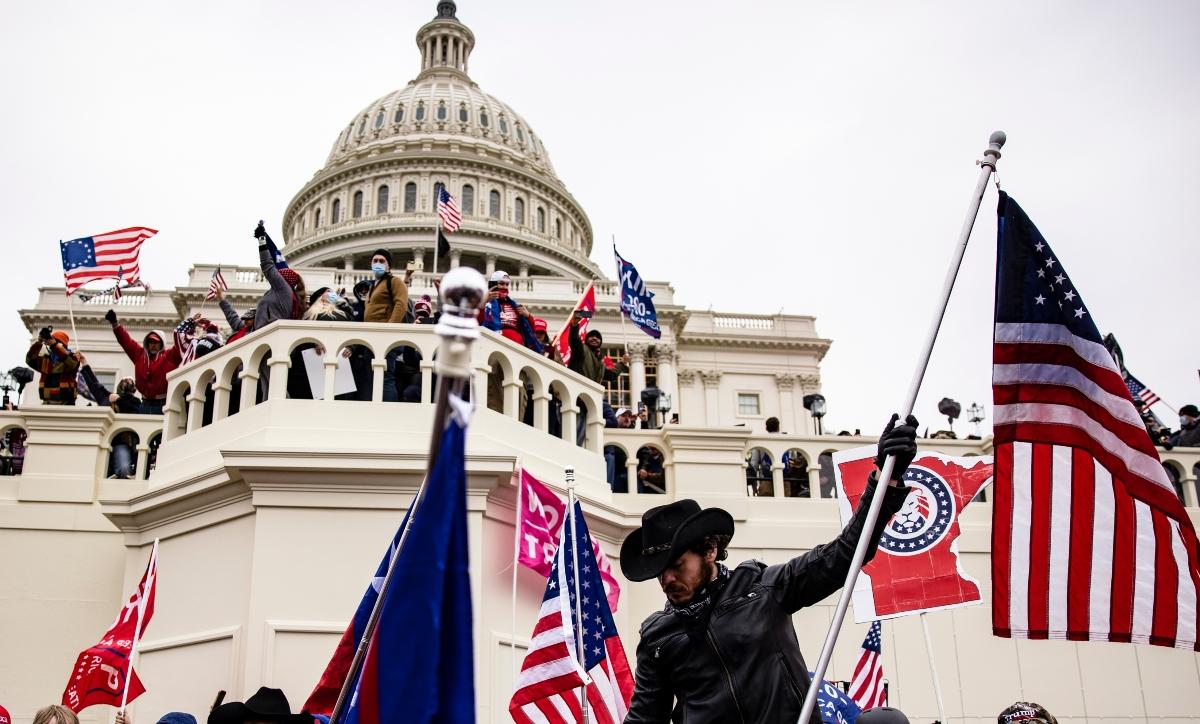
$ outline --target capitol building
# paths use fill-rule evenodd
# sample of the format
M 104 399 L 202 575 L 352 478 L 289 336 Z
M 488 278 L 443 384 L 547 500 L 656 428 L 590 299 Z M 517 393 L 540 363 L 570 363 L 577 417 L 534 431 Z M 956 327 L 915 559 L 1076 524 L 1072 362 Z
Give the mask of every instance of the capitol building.
M 589 527 L 615 562 L 621 542 L 647 509 L 684 496 L 729 510 L 738 524 L 729 559 L 780 562 L 833 538 L 841 528 L 832 483 L 832 452 L 876 443 L 874 438 L 824 434 L 803 399 L 821 391 L 821 362 L 834 341 L 820 336 L 815 317 L 798 314 L 753 315 L 689 309 L 675 302 L 670 281 L 651 281 L 662 337 L 654 340 L 631 326 L 624 344 L 617 285 L 590 257 L 596 242 L 588 214 L 557 172 L 533 122 L 478 86 L 469 73 L 476 36 L 448 0 L 416 34 L 412 80 L 349 114 L 324 163 L 267 225 L 308 288 L 347 288 L 371 276 L 369 260 L 378 247 L 391 250 L 397 275 L 412 263 L 411 295 L 434 294 L 437 274 L 459 266 L 510 273 L 512 294 L 557 331 L 590 283 L 598 303 L 593 323 L 614 356 L 629 351 L 628 372 L 605 388 L 484 329 L 472 352 L 475 390 L 501 385 L 503 409 L 476 409 L 466 445 L 477 721 L 508 722 L 507 702 L 545 590 L 545 579 L 519 566 L 513 611 L 514 468 L 523 467 L 565 495 L 564 468 L 574 467 Z M 138 672 L 148 691 L 130 706 L 134 722 L 149 724 L 170 709 L 205 716 L 218 690 L 239 702 L 263 685 L 283 688 L 296 709 L 308 697 L 425 473 L 436 335 L 431 326 L 294 321 L 271 324 L 171 373 L 164 415 L 124 415 L 101 406 L 40 406 L 35 383 L 25 388 L 19 410 L 0 412 L 2 430 L 25 432 L 24 459 L 0 477 L 0 611 L 7 654 L 0 659 L 0 702 L 23 724 L 42 706 L 59 700 L 77 653 L 95 643 L 140 577 L 154 539 L 160 540 L 157 611 L 143 638 Z M 1157 647 L 994 638 L 990 610 L 990 503 L 973 502 L 961 515 L 960 566 L 981 584 L 984 603 L 928 616 L 947 719 L 987 723 L 1014 700 L 1038 701 L 1064 722 L 1196 721 L 1200 714 L 1200 655 Z M 102 315 L 112 307 L 135 340 L 199 311 L 221 317 L 205 298 L 215 265 L 195 265 L 175 288 L 93 296 L 72 310 L 79 340 L 100 380 L 109 383 L 134 372 Z M 921 624 L 913 616 L 883 623 L 883 658 L 892 701 L 915 722 L 939 718 Z M 618 448 L 632 475 L 641 449 L 663 454 L 665 492 L 611 491 L 603 451 Z M 420 403 L 387 403 L 381 397 L 386 352 L 403 345 L 420 351 L 423 383 Z M 374 400 L 332 400 L 339 353 L 349 344 L 371 350 Z M 290 399 L 285 383 L 293 349 L 314 341 L 325 349 L 323 399 Z M 617 627 L 632 658 L 641 620 L 664 603 L 657 584 L 622 581 Z M 679 420 L 647 430 L 604 429 L 602 405 L 635 406 L 646 390 L 657 391 L 661 418 Z M 18 312 L 31 335 L 44 325 L 71 328 L 62 287 L 40 289 L 35 304 Z M 251 308 L 268 286 L 259 267 L 221 265 L 234 309 Z M 1195 521 L 1200 448 L 1161 452 Z M 837 597 L 794 616 L 803 654 L 814 665 Z M 849 616 L 826 678 L 849 680 L 867 627 Z M 459 201 L 463 220 L 445 256 L 438 254 L 436 200 L 441 187 Z M 127 479 L 112 475 L 112 440 L 128 432 L 136 442 L 135 474 Z M 989 455 L 990 439 L 922 441 L 922 448 L 952 455 Z M 113 710 L 99 705 L 81 713 L 84 722 L 111 722 Z M 785 471 L 785 459 L 799 461 L 803 485 Z M 581 418 L 586 433 L 580 445 L 573 431 Z M 779 419 L 782 433 L 766 432 L 771 417 Z M 533 413 L 519 416 L 523 394 Z M 747 474 L 748 459 L 767 463 Z

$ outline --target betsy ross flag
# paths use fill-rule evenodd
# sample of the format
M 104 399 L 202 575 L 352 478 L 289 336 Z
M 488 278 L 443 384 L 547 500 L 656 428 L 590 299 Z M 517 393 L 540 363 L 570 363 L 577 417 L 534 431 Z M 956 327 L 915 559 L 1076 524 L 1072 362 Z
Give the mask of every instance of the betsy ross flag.
M 210 300 L 216 298 L 218 291 L 222 292 L 228 289 L 228 285 L 225 280 L 221 272 L 219 265 L 213 272 L 209 287 L 205 299 Z
M 77 713 L 86 707 L 98 704 L 120 706 L 128 677 L 128 701 L 134 700 L 146 690 L 132 668 L 131 659 L 133 648 L 153 616 L 156 585 L 158 541 L 152 547 L 148 565 L 137 587 L 125 604 L 108 630 L 97 644 L 81 652 L 63 694 L 62 704 Z
M 1124 377 L 1124 381 L 1130 393 L 1133 398 L 1141 401 L 1147 407 L 1151 407 L 1162 399 L 1126 370 Z
M 566 323 L 555 339 L 560 359 L 564 365 L 568 365 L 572 356 L 568 336 L 570 329 L 571 318 L 575 311 L 583 310 L 594 313 L 596 306 L 594 283 L 590 282 L 568 318 Z M 578 326 L 578 333 L 581 339 L 585 339 L 590 319 L 586 318 L 581 320 Z
M 561 539 L 529 647 L 508 709 L 517 724 L 558 724 L 584 721 L 580 693 L 586 683 L 588 715 L 586 721 L 598 724 L 620 724 L 626 716 L 634 687 L 633 677 L 605 595 L 580 503 L 575 502 L 572 519 L 563 523 Z M 576 605 L 578 601 L 582 619 L 583 665 L 578 660 Z M 575 592 L 576 560 L 579 573 L 579 598 Z
M 884 682 L 881 651 L 881 625 L 879 621 L 875 621 L 870 628 L 862 646 L 849 691 L 850 695 L 862 710 L 887 704 L 886 686 Z
M 1197 593 L 1200 587 L 1196 532 L 1165 472 L 1122 378 L 1074 284 L 1047 243 L 1016 202 L 1001 192 L 999 208 L 993 375 L 995 462 L 996 466 L 992 551 L 993 633 L 1010 638 L 1089 640 L 1144 643 L 1197 650 Z
M 129 286 L 137 283 L 140 277 L 139 262 L 140 247 L 145 240 L 156 234 L 157 230 L 141 227 L 132 227 L 103 234 L 60 242 L 60 251 L 66 290 L 68 296 L 89 282 L 102 279 L 125 280 Z
M 349 702 L 336 724 L 375 724 L 395 722 L 446 722 L 475 721 L 472 608 L 469 575 L 464 442 L 471 404 L 451 396 L 449 413 L 436 461 L 408 519 L 403 547 L 387 556 L 395 570 L 386 590 L 378 594 L 381 606 L 378 621 L 359 674 L 351 688 Z M 382 588 L 382 576 L 378 570 L 372 589 Z
M 462 218 L 460 210 L 454 198 L 444 187 L 440 187 L 439 191 L 437 207 L 437 214 L 440 221 L 440 226 L 448 233 L 454 233 L 460 228 Z

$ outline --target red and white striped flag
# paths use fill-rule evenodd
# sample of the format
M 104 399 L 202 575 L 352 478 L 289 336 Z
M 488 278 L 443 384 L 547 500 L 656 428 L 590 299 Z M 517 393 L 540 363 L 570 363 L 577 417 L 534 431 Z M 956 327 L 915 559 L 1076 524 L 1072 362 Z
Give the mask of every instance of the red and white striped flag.
M 1031 639 L 1097 640 L 1149 644 L 1197 650 L 1199 572 L 1196 530 L 1172 486 L 1117 367 L 1078 292 L 1047 243 L 1018 205 L 1001 193 L 994 340 L 995 497 L 993 511 L 993 629 L 997 636 Z
M 562 524 L 562 535 L 534 631 L 509 707 L 510 713 L 517 724 L 560 724 L 585 722 L 580 693 L 586 683 L 588 715 L 586 721 L 598 724 L 620 724 L 627 714 L 634 687 L 634 680 L 606 598 L 581 507 L 577 502 L 573 508 L 574 526 L 570 520 Z M 576 607 L 583 614 L 580 635 L 583 647 L 583 666 L 577 653 Z M 575 557 L 579 570 L 579 597 L 575 592 Z
M 572 317 L 575 311 L 581 310 L 594 313 L 596 306 L 594 283 L 590 281 L 584 292 L 572 311 L 562 329 L 555 338 L 554 342 L 557 346 L 560 359 L 564 365 L 569 364 L 572 355 L 568 336 Z M 586 339 L 590 318 L 583 318 L 578 325 L 578 333 L 581 339 Z
M 461 213 L 457 204 L 453 197 L 444 187 L 440 187 L 439 191 L 437 207 L 437 213 L 441 224 L 441 228 L 447 233 L 455 233 L 459 228 L 462 220 Z
M 143 227 L 132 227 L 99 235 L 60 242 L 60 250 L 67 296 L 89 282 L 101 279 L 123 280 L 130 286 L 140 281 L 139 257 L 140 247 L 145 240 L 156 234 L 156 230 Z
M 864 711 L 873 707 L 887 705 L 886 685 L 883 675 L 881 648 L 881 625 L 879 621 L 874 621 L 871 626 L 864 640 L 849 691 L 850 696 Z
M 209 287 L 205 299 L 210 300 L 216 298 L 218 291 L 224 291 L 228 289 L 228 285 L 225 280 L 221 272 L 219 265 L 214 271 L 211 278 Z

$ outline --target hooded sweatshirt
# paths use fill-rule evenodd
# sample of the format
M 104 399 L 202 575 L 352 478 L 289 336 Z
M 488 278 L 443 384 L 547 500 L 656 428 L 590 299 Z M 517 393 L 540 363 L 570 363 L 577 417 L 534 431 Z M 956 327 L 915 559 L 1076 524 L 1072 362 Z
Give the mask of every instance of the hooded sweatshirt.
M 166 375 L 180 365 L 181 358 L 179 346 L 165 347 L 165 334 L 156 330 L 147 334 L 140 345 L 132 339 L 122 325 L 118 324 L 113 329 L 119 343 L 134 365 L 136 386 L 139 393 L 146 399 L 158 399 L 166 397 L 167 387 Z M 153 358 L 147 353 L 145 347 L 152 337 L 156 337 L 165 348 Z

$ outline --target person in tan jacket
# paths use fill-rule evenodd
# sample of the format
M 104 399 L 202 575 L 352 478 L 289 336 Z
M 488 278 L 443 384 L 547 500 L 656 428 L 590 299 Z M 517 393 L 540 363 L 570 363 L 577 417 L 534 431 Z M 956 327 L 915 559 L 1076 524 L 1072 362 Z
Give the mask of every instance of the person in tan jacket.
M 374 279 L 366 297 L 363 318 L 363 322 L 402 323 L 410 320 L 408 302 L 408 288 L 405 280 L 391 274 L 392 256 L 389 250 L 381 248 L 374 253 L 371 260 L 371 267 Z M 399 348 L 387 352 L 387 364 L 384 375 L 382 400 L 387 401 L 399 401 L 399 391 L 396 379 L 396 362 L 403 349 Z

